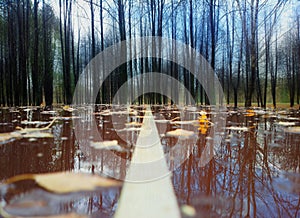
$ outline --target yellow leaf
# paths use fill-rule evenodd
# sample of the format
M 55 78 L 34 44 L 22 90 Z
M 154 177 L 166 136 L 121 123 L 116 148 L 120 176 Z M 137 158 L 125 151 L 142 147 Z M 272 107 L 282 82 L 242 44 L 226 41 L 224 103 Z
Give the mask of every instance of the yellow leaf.
M 207 132 L 208 126 L 206 125 L 200 124 L 199 128 L 198 129 L 202 135 L 205 135 Z
M 69 112 L 73 112 L 75 109 L 67 105 L 66 104 L 63 108 L 63 110 Z
M 66 105 L 64 107 L 63 105 L 63 110 L 67 110 L 71 107 L 67 105 Z
M 250 117 L 255 116 L 255 111 L 251 109 L 247 109 L 249 110 L 246 110 L 246 114 L 245 115 L 246 117 Z

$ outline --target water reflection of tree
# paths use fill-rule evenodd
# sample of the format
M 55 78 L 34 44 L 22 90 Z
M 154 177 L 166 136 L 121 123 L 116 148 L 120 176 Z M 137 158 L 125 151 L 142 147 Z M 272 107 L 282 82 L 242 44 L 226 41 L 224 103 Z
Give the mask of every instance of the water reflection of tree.
M 175 171 L 173 180 L 177 195 L 181 204 L 192 204 L 204 217 L 209 216 L 216 217 L 221 215 L 230 217 L 234 216 L 247 217 L 258 217 L 297 216 L 300 204 L 299 197 L 299 193 L 290 194 L 285 190 L 280 190 L 274 181 L 278 176 L 278 170 L 291 170 L 299 169 L 299 139 L 292 137 L 285 137 L 285 147 L 278 153 L 274 156 L 274 151 L 269 149 L 270 138 L 273 135 L 268 133 L 274 129 L 269 123 L 264 125 L 259 125 L 259 120 L 254 117 L 250 118 L 243 118 L 249 128 L 249 132 L 231 132 L 227 129 L 226 136 L 232 135 L 230 140 L 224 141 L 213 160 L 204 167 L 200 168 L 199 165 L 200 156 L 207 139 L 204 135 L 200 135 L 192 157 L 187 160 L 180 168 Z M 274 157 L 276 157 L 276 161 L 281 163 L 280 169 L 274 167 Z M 263 140 L 259 140 L 262 136 L 263 133 Z
M 60 139 L 61 141 L 61 153 L 60 164 L 61 168 L 60 170 L 64 171 L 68 171 L 74 169 L 74 163 L 75 153 L 78 148 L 74 147 L 76 146 L 75 142 L 75 138 L 72 126 L 72 122 L 65 121 L 62 125 L 62 131 Z

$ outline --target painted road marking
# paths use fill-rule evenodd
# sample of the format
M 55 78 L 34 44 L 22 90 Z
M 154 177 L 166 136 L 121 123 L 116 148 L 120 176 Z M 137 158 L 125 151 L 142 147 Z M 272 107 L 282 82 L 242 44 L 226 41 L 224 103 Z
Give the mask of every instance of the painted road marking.
M 180 212 L 171 181 L 171 174 L 169 171 L 164 155 L 163 150 L 153 116 L 149 108 L 146 112 L 141 131 L 137 140 L 131 163 L 128 170 L 115 215 L 114 218 L 155 218 L 164 218 L 169 217 L 176 218 L 180 218 Z

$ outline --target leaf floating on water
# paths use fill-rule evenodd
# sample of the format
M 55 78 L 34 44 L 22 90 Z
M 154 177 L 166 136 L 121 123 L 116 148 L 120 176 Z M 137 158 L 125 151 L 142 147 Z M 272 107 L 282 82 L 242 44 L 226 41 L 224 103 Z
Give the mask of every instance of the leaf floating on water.
M 67 105 L 63 107 L 63 110 L 68 112 L 72 112 L 76 110 L 76 109 L 73 108 Z
M 25 138 L 32 138 L 30 139 L 35 138 L 52 138 L 54 137 L 52 133 L 44 132 L 32 132 L 34 133 L 30 133 L 23 136 Z
M 19 138 L 53 138 L 53 134 L 46 131 L 51 129 L 45 128 L 26 128 L 24 129 L 23 129 L 9 133 L 14 137 Z
M 54 111 L 45 111 L 47 110 L 43 111 L 42 110 L 41 114 L 48 115 L 54 115 L 58 112 Z
M 187 120 L 185 121 L 172 121 L 171 124 L 180 125 L 191 125 L 198 124 L 198 120 Z
M 15 140 L 16 139 L 23 138 L 21 137 L 23 136 L 13 135 L 10 133 L 0 133 L 0 144 L 4 144 Z
M 112 140 L 110 141 L 94 142 L 90 142 L 90 146 L 96 149 L 105 149 L 112 150 L 121 151 L 123 150 L 121 146 L 119 144 L 118 146 L 118 141 L 116 140 Z
M 37 138 L 29 138 L 28 140 L 29 142 L 33 142 L 37 141 Z
M 131 122 L 129 123 L 125 123 L 125 126 L 128 127 L 138 127 L 142 126 L 142 123 L 136 122 Z
M 286 133 L 296 134 L 300 134 L 300 126 L 295 126 L 297 127 L 289 127 L 284 130 Z
M 293 121 L 299 121 L 299 118 L 297 117 L 287 117 L 284 119 L 288 120 Z
M 248 110 L 246 110 L 245 116 L 247 117 L 251 117 L 256 115 L 254 110 L 250 109 Z
M 156 119 L 158 120 L 153 120 L 157 123 L 161 123 L 162 124 L 169 123 L 170 121 L 171 120 L 160 119 Z
M 131 128 L 127 128 L 116 130 L 116 132 L 132 132 L 141 131 L 141 127 L 129 127 Z
M 130 115 L 134 116 L 138 114 L 137 111 L 127 110 L 125 111 L 111 111 L 109 115 Z
M 228 127 L 225 129 L 236 131 L 246 131 L 250 130 L 246 127 L 231 126 L 229 127 Z
M 95 175 L 93 175 L 63 172 L 64 173 L 59 173 L 39 174 L 35 175 L 35 181 L 41 186 L 50 191 L 58 193 L 65 193 L 81 191 L 92 191 L 99 187 L 110 187 L 119 186 L 120 182 L 111 179 L 105 178 Z
M 253 112 L 256 114 L 261 115 L 265 115 L 267 112 L 263 110 L 254 110 Z
M 29 138 L 53 138 L 53 134 L 49 132 L 51 129 L 50 127 L 53 125 L 56 120 L 55 118 L 48 126 L 41 128 L 26 128 L 16 127 L 17 130 L 13 132 L 7 133 L 0 133 L 0 144 L 4 144 L 14 140 L 16 139 Z
M 81 173 L 63 172 L 56 172 L 58 173 L 34 174 L 29 174 L 19 175 L 11 178 L 6 181 L 7 185 L 8 184 L 24 180 L 35 180 L 36 183 L 47 190 L 52 192 L 61 194 L 74 192 L 85 191 L 92 191 L 99 187 L 116 187 L 121 185 L 121 183 L 115 180 L 102 177 L 95 175 L 85 174 Z
M 166 136 L 173 137 L 178 137 L 189 138 L 195 135 L 196 134 L 192 131 L 190 131 L 182 129 L 175 129 L 177 130 L 167 132 L 166 135 Z
M 289 112 L 285 110 L 280 110 L 282 111 L 278 111 L 277 113 L 283 115 L 288 115 L 289 113 Z
M 294 122 L 283 122 L 281 121 L 277 123 L 277 125 L 286 126 L 293 126 L 297 124 Z
M 36 125 L 37 127 L 42 125 L 46 125 L 50 123 L 48 121 L 44 122 L 46 121 L 31 121 L 25 120 L 20 122 L 22 123 L 20 124 L 27 125 Z
M 196 209 L 193 207 L 189 205 L 183 205 L 181 208 L 182 213 L 186 216 L 193 217 L 197 216 L 196 215 Z

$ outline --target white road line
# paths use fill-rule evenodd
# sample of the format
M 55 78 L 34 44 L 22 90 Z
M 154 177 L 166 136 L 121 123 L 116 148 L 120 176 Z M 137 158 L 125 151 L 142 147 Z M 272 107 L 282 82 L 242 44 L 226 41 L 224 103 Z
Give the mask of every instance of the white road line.
M 170 217 L 175 218 L 180 218 L 180 212 L 171 181 L 171 176 L 164 155 L 157 129 L 151 111 L 146 112 L 141 131 L 137 141 L 136 147 L 134 151 L 131 163 L 126 176 L 126 180 L 123 187 L 116 212 L 114 217 L 117 218 L 166 218 Z

